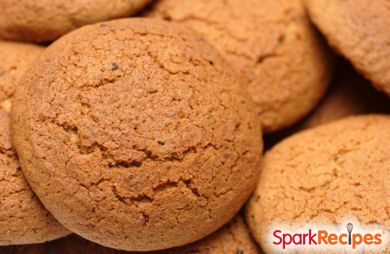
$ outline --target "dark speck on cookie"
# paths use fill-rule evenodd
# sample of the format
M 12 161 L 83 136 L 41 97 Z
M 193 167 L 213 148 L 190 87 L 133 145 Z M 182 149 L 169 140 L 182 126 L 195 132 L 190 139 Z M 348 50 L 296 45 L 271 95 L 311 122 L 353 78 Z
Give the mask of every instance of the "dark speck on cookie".
M 165 141 L 161 140 L 157 140 L 157 143 L 160 145 L 165 145 Z
M 119 69 L 119 65 L 117 63 L 113 62 L 112 64 L 111 62 L 111 69 L 114 71 Z

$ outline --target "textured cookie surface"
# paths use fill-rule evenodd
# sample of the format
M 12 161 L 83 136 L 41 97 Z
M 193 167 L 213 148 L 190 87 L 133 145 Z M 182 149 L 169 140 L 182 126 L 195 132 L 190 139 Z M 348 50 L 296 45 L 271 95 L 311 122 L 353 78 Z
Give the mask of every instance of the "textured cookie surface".
M 264 132 L 272 132 L 288 126 L 299 120 L 311 110 L 325 91 L 332 74 L 331 55 L 324 47 L 311 26 L 304 11 L 302 0 L 267 0 L 263 1 L 255 0 L 188 0 L 184 1 L 168 0 L 161 0 L 156 3 L 150 11 L 146 12 L 146 16 L 161 18 L 181 23 L 200 33 L 227 58 L 236 70 L 240 72 L 247 89 L 255 103 L 255 109 L 262 122 Z
M 37 55 L 43 51 L 43 48 L 31 45 L 5 42 L 0 42 L 0 117 L 0 245 L 21 244 L 38 243 L 58 238 L 68 233 L 49 213 L 42 205 L 33 193 L 22 174 L 17 157 L 10 140 L 10 119 L 9 112 L 11 105 L 10 99 L 14 92 L 16 85 L 20 77 L 26 70 L 31 62 Z
M 211 235 L 199 241 L 185 246 L 167 250 L 151 252 L 148 252 L 152 254 L 235 254 L 239 253 L 250 254 L 258 254 L 259 252 L 252 239 L 242 219 L 237 217 L 228 224 Z M 55 254 L 77 254 L 81 253 L 86 254 L 124 254 L 129 252 L 122 251 L 106 248 L 83 239 L 77 236 L 71 236 L 52 243 L 51 249 L 55 250 Z M 137 254 L 134 251 L 133 254 Z
M 13 94 L 15 90 L 17 83 L 28 67 L 29 65 L 45 48 L 38 46 L 30 44 L 1 41 L 0 42 L 0 103 L 10 98 Z
M 351 117 L 299 133 L 279 143 L 266 154 L 262 164 L 260 180 L 247 208 L 247 221 L 255 237 L 266 252 L 273 253 L 270 249 L 271 244 L 268 239 L 271 229 L 278 225 L 290 225 L 296 228 L 300 226 L 316 223 L 323 223 L 330 225 L 341 223 L 343 219 L 354 218 L 361 224 L 366 226 L 377 224 L 390 230 L 390 149 L 388 141 L 390 137 L 390 117 L 385 115 L 367 115 L 369 116 Z
M 67 0 L 2 0 L 0 3 L 1 14 L 0 19 L 0 38 L 14 40 L 42 42 L 55 40 L 62 35 L 81 26 L 97 22 L 123 17 L 127 17 L 140 9 L 152 0 L 75 0 L 71 1 Z
M 331 45 L 352 62 L 355 67 L 369 79 L 373 82 L 376 87 L 390 95 L 390 60 L 390 32 L 389 28 L 390 24 L 390 1 L 384 0 L 362 0 L 358 1 L 352 0 L 307 0 L 307 5 L 311 18 L 325 36 Z
M 109 247 L 131 251 L 160 249 L 179 246 L 195 241 L 209 234 L 232 218 L 250 194 L 256 183 L 262 147 L 260 124 L 252 110 L 251 100 L 242 91 L 233 71 L 208 44 L 183 27 L 153 19 L 125 19 L 85 27 L 65 36 L 49 47 L 22 80 L 24 86 L 17 90 L 12 111 L 14 139 L 26 177 L 42 201 L 60 222 L 83 237 Z

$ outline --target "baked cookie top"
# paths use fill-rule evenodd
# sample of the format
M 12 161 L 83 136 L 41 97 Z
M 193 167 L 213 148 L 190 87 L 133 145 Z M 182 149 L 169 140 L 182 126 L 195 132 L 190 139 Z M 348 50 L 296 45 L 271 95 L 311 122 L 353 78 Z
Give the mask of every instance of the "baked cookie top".
M 389 231 L 390 227 L 389 213 L 390 209 L 390 151 L 388 142 L 390 135 L 390 117 L 386 115 L 369 115 L 347 118 L 298 133 L 284 140 L 267 152 L 262 163 L 260 180 L 247 208 L 247 220 L 254 236 L 266 252 L 270 250 L 269 236 L 274 227 L 286 225 L 296 228 L 306 225 L 321 224 L 331 225 L 341 223 L 346 219 L 355 219 L 363 226 L 378 225 Z
M 354 67 L 372 81 L 376 88 L 390 95 L 390 60 L 390 2 L 377 0 L 362 0 L 358 1 L 350 0 L 307 0 L 307 5 L 311 18 L 325 36 L 331 45 L 345 57 L 353 63 Z
M 18 159 L 10 139 L 10 120 L 9 111 L 11 107 L 11 98 L 20 78 L 32 62 L 45 48 L 32 45 L 8 42 L 0 42 L 0 146 L 0 246 L 4 245 L 23 244 L 40 243 L 61 237 L 68 234 L 68 231 L 59 224 L 42 205 L 30 188 L 23 175 L 19 165 Z
M 52 41 L 65 34 L 77 28 L 85 25 L 107 20 L 129 16 L 139 10 L 152 0 L 118 0 L 114 1 L 108 0 L 75 0 L 71 1 L 67 0 L 2 0 L 0 3 L 0 8 L 2 11 L 0 18 L 0 38 L 14 40 L 40 42 Z
M 262 149 L 261 129 L 250 100 L 242 90 L 234 72 L 211 46 L 186 28 L 158 20 L 145 18 L 119 20 L 84 27 L 65 36 L 50 46 L 23 78 L 23 87 L 17 91 L 12 112 L 14 138 L 25 175 L 42 201 L 59 221 L 76 233 L 105 246 L 132 251 L 155 250 L 183 245 L 197 240 L 209 234 L 231 219 L 248 197 L 255 186 Z
M 255 103 L 255 111 L 262 122 L 264 131 L 268 133 L 276 131 L 293 124 L 302 118 L 313 108 L 325 91 L 332 76 L 332 55 L 323 44 L 312 27 L 304 10 L 303 1 L 299 0 L 225 0 L 189 0 L 185 1 L 167 0 L 160 0 L 148 11 L 143 15 L 176 22 L 184 25 L 198 32 L 220 51 L 223 55 L 241 75 L 245 88 L 250 94 Z

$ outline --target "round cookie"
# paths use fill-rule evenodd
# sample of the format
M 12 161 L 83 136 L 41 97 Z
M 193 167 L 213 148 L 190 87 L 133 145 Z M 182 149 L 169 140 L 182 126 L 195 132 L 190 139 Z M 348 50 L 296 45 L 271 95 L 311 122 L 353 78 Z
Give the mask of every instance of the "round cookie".
M 131 251 L 157 250 L 183 245 L 197 240 L 211 233 L 231 219 L 249 196 L 257 183 L 258 165 L 262 151 L 261 129 L 249 98 L 242 90 L 234 72 L 213 48 L 186 28 L 154 19 L 136 19 L 119 20 L 85 27 L 66 35 L 48 48 L 21 81 L 25 85 L 17 90 L 12 111 L 12 123 L 15 145 L 21 160 L 23 170 L 31 185 L 44 204 L 63 225 L 85 238 L 109 247 Z
M 1 0 L 0 7 L 2 13 L 0 17 L 0 38 L 4 39 L 25 41 L 40 42 L 52 41 L 65 34 L 77 28 L 85 25 L 107 20 L 130 16 L 139 10 L 152 0 L 119 0 L 114 1 L 108 0 L 76 0 L 72 1 L 64 0 Z
M 216 47 L 241 75 L 246 89 L 250 94 L 255 103 L 255 109 L 262 122 L 264 132 L 268 133 L 276 131 L 291 125 L 305 116 L 316 104 L 325 92 L 332 75 L 333 66 L 332 55 L 317 36 L 307 17 L 301 0 L 261 0 L 189 0 L 185 1 L 167 0 L 160 0 L 144 15 L 180 23 L 202 34 L 212 45 Z
M 361 225 L 368 226 L 375 223 L 382 226 L 389 232 L 390 228 L 389 214 L 390 208 L 390 151 L 388 141 L 390 137 L 390 115 L 367 115 L 347 118 L 301 132 L 286 139 L 267 152 L 262 163 L 260 181 L 248 205 L 246 213 L 249 226 L 254 236 L 267 253 L 274 253 L 270 240 L 274 226 L 287 225 L 296 228 L 321 223 L 331 225 L 341 223 L 346 217 L 358 220 Z
M 390 74 L 388 70 L 390 69 L 390 33 L 389 29 L 390 23 L 390 2 L 377 0 L 362 0 L 358 1 L 352 0 L 307 0 L 307 5 L 311 18 L 325 36 L 331 45 L 344 56 L 351 61 L 355 68 L 365 75 L 368 79 L 372 81 L 376 88 L 390 95 Z
M 257 247 L 254 243 L 244 222 L 241 217 L 235 217 L 233 220 L 213 234 L 197 242 L 184 246 L 167 250 L 157 251 L 147 253 L 154 254 L 189 254 L 187 253 L 205 254 L 259 254 Z M 81 253 L 86 254 L 124 254 L 130 252 L 121 251 L 107 248 L 88 241 L 76 236 L 71 236 L 59 240 L 53 243 L 51 247 L 56 254 L 77 254 Z
M 38 243 L 58 238 L 68 234 L 68 231 L 61 226 L 50 214 L 43 206 L 31 190 L 21 171 L 17 157 L 10 140 L 10 119 L 9 112 L 11 105 L 10 97 L 12 96 L 19 79 L 26 70 L 33 59 L 44 50 L 42 47 L 24 44 L 4 42 L 0 42 L 0 74 L 0 170 L 0 246 L 6 245 Z

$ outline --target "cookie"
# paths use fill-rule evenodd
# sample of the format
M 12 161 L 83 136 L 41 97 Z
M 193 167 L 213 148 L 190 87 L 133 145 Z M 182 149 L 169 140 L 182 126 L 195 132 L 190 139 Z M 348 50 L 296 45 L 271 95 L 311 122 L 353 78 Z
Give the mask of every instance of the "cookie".
M 0 18 L 0 38 L 4 39 L 35 42 L 41 42 L 52 41 L 69 32 L 77 28 L 85 25 L 107 20 L 130 16 L 139 10 L 152 0 L 122 0 L 118 1 L 102 0 L 78 0 L 74 1 L 62 0 L 58 0 L 54 1 L 50 0 L 4 0 L 0 2 L 0 8 L 2 11 Z
M 243 220 L 241 217 L 237 217 L 225 226 L 206 238 L 194 243 L 185 246 L 172 249 L 152 252 L 148 252 L 151 254 L 187 254 L 189 253 L 204 254 L 258 254 L 259 252 L 256 245 L 255 245 Z M 55 254 L 77 254 L 81 253 L 86 254 L 124 254 L 130 252 L 121 251 L 107 248 L 88 241 L 76 236 L 69 236 L 71 237 L 64 238 L 52 243 L 51 248 L 56 251 Z
M 11 105 L 10 97 L 12 96 L 19 79 L 26 70 L 33 59 L 44 50 L 42 47 L 24 44 L 0 42 L 0 56 L 1 60 L 0 65 L 0 170 L 0 246 L 15 244 L 26 244 L 43 242 L 61 237 L 68 234 L 68 231 L 59 224 L 42 205 L 32 191 L 24 178 L 19 165 L 18 159 L 10 140 L 10 119 L 9 112 Z
M 350 0 L 334 0 L 330 1 L 324 0 L 307 0 L 307 5 L 311 18 L 316 25 L 326 37 L 328 41 L 338 52 L 351 61 L 355 68 L 361 72 L 366 77 L 373 82 L 376 88 L 390 95 L 390 74 L 388 71 L 390 67 L 390 33 L 389 29 L 390 23 L 390 1 L 380 1 L 362 0 L 358 1 Z
M 340 223 L 343 219 L 351 217 L 359 221 L 361 225 L 367 226 L 377 224 L 389 230 L 390 226 L 389 216 L 390 206 L 390 151 L 388 142 L 390 135 L 390 115 L 367 115 L 347 118 L 301 132 L 286 139 L 267 152 L 262 163 L 260 180 L 247 208 L 247 220 L 253 234 L 266 253 L 272 253 L 271 235 L 273 226 L 288 225 L 295 227 L 304 226 L 308 227 L 316 223 L 324 223 L 330 225 Z
M 255 103 L 255 110 L 262 123 L 264 132 L 268 133 L 276 131 L 291 125 L 301 119 L 314 107 L 326 90 L 332 75 L 332 55 L 323 44 L 312 27 L 306 15 L 302 0 L 282 0 L 278 1 L 270 0 L 261 1 L 255 0 L 189 0 L 185 1 L 161 0 L 143 15 L 178 22 L 202 34 L 212 45 L 216 47 L 241 75 L 243 84 Z
M 265 150 L 268 150 L 276 144 L 287 137 L 305 129 L 311 128 L 349 116 L 378 113 L 390 113 L 390 101 L 387 96 L 373 88 L 370 82 L 357 73 L 352 67 L 344 62 L 341 66 L 331 87 L 326 95 L 317 107 L 303 120 L 291 127 L 264 137 Z
M 343 67 L 334 85 L 324 99 L 311 115 L 301 123 L 298 127 L 300 130 L 313 127 L 349 116 L 356 115 L 374 113 L 390 113 L 390 101 L 386 95 L 375 90 L 371 85 L 371 83 L 362 77 L 350 66 L 343 66 Z
M 18 81 L 31 63 L 44 49 L 43 47 L 30 44 L 0 41 L 0 55 L 1 59 L 0 64 L 0 102 L 2 102 L 4 107 L 9 108 L 9 103 L 4 102 L 11 97 L 15 91 L 16 86 Z
M 33 188 L 44 204 L 62 224 L 83 237 L 108 247 L 132 251 L 148 251 L 180 246 L 197 240 L 211 233 L 231 219 L 240 208 L 256 185 L 258 166 L 262 151 L 261 128 L 248 95 L 243 92 L 234 70 L 202 39 L 184 27 L 154 19 L 136 18 L 113 21 L 84 27 L 63 37 L 50 46 L 22 79 L 24 86 L 17 90 L 12 111 L 14 142 L 22 163 L 23 170 Z

